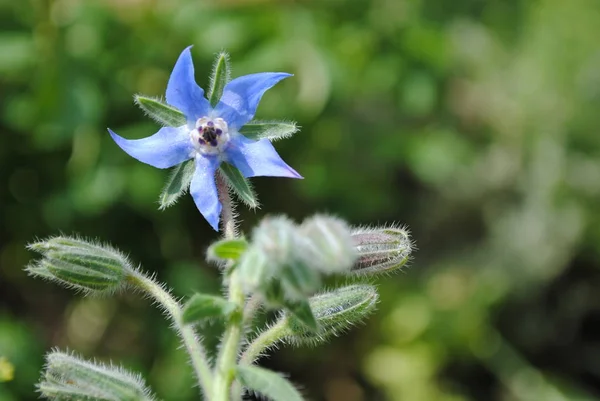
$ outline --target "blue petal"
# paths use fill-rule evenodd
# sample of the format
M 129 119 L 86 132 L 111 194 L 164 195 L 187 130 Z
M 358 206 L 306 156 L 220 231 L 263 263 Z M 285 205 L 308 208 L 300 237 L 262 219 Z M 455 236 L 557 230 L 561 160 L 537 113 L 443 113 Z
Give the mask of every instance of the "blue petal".
M 215 231 L 218 231 L 219 219 L 222 207 L 218 198 L 218 194 L 215 182 L 215 172 L 219 165 L 219 159 L 215 156 L 207 156 L 198 155 L 196 158 L 196 169 L 190 187 L 190 192 L 198 209 Z
M 228 124 L 234 128 L 239 128 L 253 118 L 262 96 L 265 92 L 281 80 L 292 75 L 285 73 L 257 73 L 236 78 L 227 84 L 224 89 L 223 94 L 215 109 L 216 115 L 224 119 Z
M 168 168 L 181 163 L 186 160 L 191 158 L 193 147 L 190 141 L 187 126 L 177 128 L 171 127 L 161 128 L 156 134 L 142 139 L 132 140 L 128 140 L 118 135 L 108 128 L 108 130 L 113 139 L 117 144 L 122 149 L 131 156 L 142 162 L 158 168 Z
M 169 78 L 166 93 L 166 99 L 167 103 L 183 112 L 188 121 L 195 122 L 197 119 L 208 115 L 210 109 L 210 105 L 208 101 L 204 96 L 204 92 L 197 84 L 194 77 L 194 68 L 190 50 L 191 46 L 189 46 L 180 55 Z
M 241 171 L 245 177 L 264 176 L 273 176 L 295 178 L 303 178 L 292 168 L 283 161 L 276 151 L 271 143 L 268 139 L 262 139 L 258 141 L 248 139 L 242 135 L 238 135 L 230 140 L 230 145 L 225 151 L 228 161 Z

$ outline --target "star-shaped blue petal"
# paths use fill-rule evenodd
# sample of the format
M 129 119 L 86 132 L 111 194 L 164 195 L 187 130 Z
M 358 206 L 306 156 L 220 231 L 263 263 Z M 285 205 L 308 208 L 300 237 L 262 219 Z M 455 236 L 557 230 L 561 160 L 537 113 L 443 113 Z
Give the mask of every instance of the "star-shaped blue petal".
M 125 152 L 138 160 L 157 168 L 169 168 L 191 159 L 195 159 L 195 170 L 190 187 L 190 192 L 198 209 L 214 229 L 218 231 L 219 220 L 222 207 L 219 200 L 215 180 L 215 173 L 221 162 L 227 162 L 238 168 L 245 177 L 270 176 L 302 178 L 297 172 L 283 161 L 269 140 L 263 139 L 257 141 L 246 138 L 237 131 L 253 118 L 263 94 L 281 80 L 292 75 L 285 73 L 260 73 L 247 75 L 234 79 L 224 87 L 222 96 L 214 110 L 204 95 L 204 91 L 197 84 L 194 77 L 194 68 L 191 56 L 190 46 L 183 51 L 177 61 L 169 79 L 166 92 L 166 99 L 168 104 L 182 111 L 188 123 L 179 127 L 163 127 L 155 134 L 146 138 L 135 140 L 126 140 L 109 129 L 110 136 Z

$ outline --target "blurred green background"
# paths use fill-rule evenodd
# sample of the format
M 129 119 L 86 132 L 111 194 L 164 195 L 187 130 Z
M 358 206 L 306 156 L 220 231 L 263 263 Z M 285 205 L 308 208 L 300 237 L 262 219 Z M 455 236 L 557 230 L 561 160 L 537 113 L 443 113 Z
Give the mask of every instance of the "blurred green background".
M 287 71 L 296 74 L 267 93 L 256 116 L 262 119 L 296 119 L 303 128 L 299 135 L 275 144 L 285 160 L 307 178 L 303 180 L 254 179 L 264 207 L 256 212 L 239 208 L 246 232 L 266 213 L 287 213 L 299 220 L 315 212 L 330 212 L 357 224 L 407 223 L 419 248 L 411 267 L 402 273 L 377 280 L 383 294 L 379 310 L 365 325 L 325 346 L 300 350 L 283 347 L 261 363 L 287 373 L 315 401 L 510 401 L 600 400 L 600 29 L 600 2 L 594 0 L 379 0 L 269 1 L 229 0 L 212 3 L 188 0 L 0 0 L 0 357 L 14 366 L 14 379 L 0 384 L 0 401 L 32 400 L 44 353 L 54 346 L 74 350 L 85 356 L 122 362 L 127 367 L 144 373 L 159 396 L 173 401 L 198 399 L 183 352 L 157 309 L 133 293 L 109 299 L 89 299 L 25 275 L 22 268 L 33 256 L 23 248 L 30 240 L 62 232 L 109 240 L 184 296 L 198 290 L 218 292 L 218 272 L 202 260 L 207 244 L 217 238 L 187 197 L 165 212 L 157 211 L 157 198 L 167 173 L 136 162 L 111 142 L 106 126 L 129 138 L 144 137 L 158 129 L 132 102 L 133 93 L 162 96 L 172 66 L 183 48 L 192 44 L 198 82 L 204 87 L 215 52 L 225 49 L 231 53 L 235 76 L 262 71 Z

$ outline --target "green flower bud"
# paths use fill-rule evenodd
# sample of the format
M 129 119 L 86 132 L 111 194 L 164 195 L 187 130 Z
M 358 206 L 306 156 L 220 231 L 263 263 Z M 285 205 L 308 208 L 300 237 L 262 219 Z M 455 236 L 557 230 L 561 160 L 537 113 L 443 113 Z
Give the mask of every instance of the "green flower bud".
M 241 257 L 237 266 L 239 278 L 242 282 L 247 292 L 257 292 L 267 295 L 273 291 L 273 287 L 276 286 L 281 299 L 294 300 L 304 299 L 318 288 L 321 282 L 319 272 L 307 263 L 306 254 L 306 239 L 300 235 L 297 226 L 286 217 L 267 217 L 254 229 L 250 247 Z M 277 297 L 267 296 L 268 300 L 272 302 Z
M 119 252 L 110 247 L 79 239 L 59 236 L 28 245 L 28 249 L 41 253 L 42 259 L 32 263 L 25 269 L 32 275 L 55 281 L 65 286 L 88 292 L 112 292 L 125 286 L 129 274 L 134 271 L 126 257 Z
M 350 229 L 344 221 L 333 217 L 321 215 L 317 215 L 304 221 L 300 228 L 300 233 L 305 239 L 303 246 L 304 248 L 301 253 L 307 264 L 312 265 L 315 269 L 325 273 L 337 273 L 349 270 L 353 265 L 357 257 L 357 253 Z
M 155 399 L 141 377 L 130 373 L 119 367 L 109 366 L 88 362 L 71 355 L 57 351 L 47 354 L 47 361 L 42 380 L 38 385 L 39 390 L 43 397 L 53 400 L 79 400 L 102 401 L 110 400 L 131 401 L 151 401 Z
M 373 275 L 390 272 L 400 269 L 409 261 L 413 246 L 409 233 L 404 227 L 384 227 L 382 228 L 362 228 L 355 230 L 352 234 L 352 238 L 355 244 L 358 255 L 358 258 L 350 273 L 357 275 Z
M 371 285 L 351 285 L 313 296 L 309 300 L 309 304 L 318 325 L 318 331 L 311 331 L 293 315 L 285 316 L 286 331 L 284 337 L 287 341 L 298 344 L 315 344 L 323 341 L 329 337 L 336 335 L 363 321 L 365 317 L 374 311 L 378 298 L 377 289 Z

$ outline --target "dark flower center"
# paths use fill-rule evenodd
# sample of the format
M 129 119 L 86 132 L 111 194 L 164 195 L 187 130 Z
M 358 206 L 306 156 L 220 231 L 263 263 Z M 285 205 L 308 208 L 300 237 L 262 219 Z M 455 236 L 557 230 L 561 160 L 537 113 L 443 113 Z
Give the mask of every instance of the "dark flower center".
M 201 126 L 198 130 L 201 136 L 200 143 L 204 145 L 204 144 L 209 143 L 211 146 L 216 147 L 218 143 L 217 139 L 222 133 L 221 129 L 215 127 L 213 122 L 209 121 L 205 126 Z

